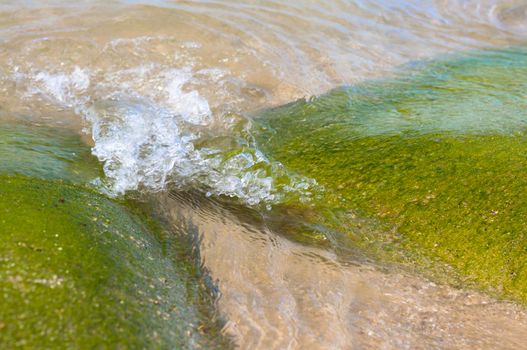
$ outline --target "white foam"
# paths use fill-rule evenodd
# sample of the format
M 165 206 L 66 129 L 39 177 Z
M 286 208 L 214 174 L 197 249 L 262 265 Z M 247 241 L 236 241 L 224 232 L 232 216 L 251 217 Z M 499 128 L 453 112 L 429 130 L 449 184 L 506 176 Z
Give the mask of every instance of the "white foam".
M 169 70 L 165 75 L 166 90 L 168 97 L 167 102 L 172 109 L 176 111 L 189 123 L 200 125 L 205 125 L 211 122 L 211 111 L 207 100 L 204 98 L 196 91 L 185 92 L 182 87 L 194 77 L 189 69 Z
M 181 46 L 182 48 L 193 49 L 198 49 L 202 47 L 202 45 L 200 43 L 191 41 L 186 41 L 188 42 L 184 42 Z
M 207 191 L 208 195 L 225 195 L 239 198 L 251 205 L 274 202 L 278 199 L 277 190 L 273 185 L 274 180 L 272 175 L 262 168 L 272 166 L 262 154 L 256 151 L 241 152 L 230 157 L 220 150 L 210 148 L 196 149 L 193 142 L 198 139 L 198 135 L 190 132 L 185 132 L 186 120 L 169 110 L 157 107 L 147 100 L 125 101 L 121 99 L 97 105 L 88 110 L 86 116 L 92 126 L 92 136 L 95 142 L 93 153 L 104 163 L 104 170 L 107 177 L 106 185 L 111 189 L 111 193 L 118 195 L 130 190 L 145 189 L 156 191 L 165 189 L 168 184 L 197 187 Z
M 167 182 L 167 178 L 176 166 L 183 167 L 188 166 L 192 161 L 193 146 L 191 141 L 194 137 L 181 135 L 176 118 L 166 110 L 150 106 L 144 103 L 117 101 L 113 103 L 107 102 L 101 105 L 95 106 L 88 110 L 86 116 L 92 126 L 92 136 L 95 142 L 93 152 L 104 164 L 104 171 L 110 182 L 110 186 L 115 194 L 121 194 L 128 190 L 135 190 L 141 185 L 150 189 L 157 190 L 163 189 Z
M 86 70 L 76 66 L 72 72 L 68 73 L 66 72 L 52 73 L 48 71 L 41 71 L 34 75 L 33 84 L 31 85 L 29 90 L 30 94 L 41 94 L 47 98 L 53 100 L 62 105 L 68 107 L 73 107 L 83 102 L 79 101 L 81 100 L 85 101 L 85 98 L 79 98 L 88 88 L 90 84 L 90 77 Z
M 162 191 L 169 186 L 198 188 L 210 195 L 224 195 L 238 198 L 250 205 L 276 203 L 287 192 L 307 193 L 306 189 L 313 184 L 291 175 L 290 182 L 277 188 L 274 178 L 286 176 L 283 167 L 268 160 L 247 137 L 250 133 L 237 134 L 245 121 L 214 115 L 206 98 L 202 96 L 196 88 L 211 83 L 220 88 L 228 75 L 227 71 L 219 69 L 202 69 L 195 72 L 191 66 L 177 68 L 151 63 L 126 68 L 92 71 L 87 67 L 49 67 L 45 69 L 14 69 L 13 78 L 22 86 L 26 84 L 25 98 L 42 97 L 60 109 L 68 109 L 80 115 L 88 122 L 94 145 L 92 152 L 103 164 L 105 179 L 98 181 L 108 195 L 120 195 L 132 190 Z M 215 144 L 214 139 L 217 129 L 221 129 L 223 139 L 230 138 L 229 142 Z M 207 146 L 196 146 L 205 141 Z

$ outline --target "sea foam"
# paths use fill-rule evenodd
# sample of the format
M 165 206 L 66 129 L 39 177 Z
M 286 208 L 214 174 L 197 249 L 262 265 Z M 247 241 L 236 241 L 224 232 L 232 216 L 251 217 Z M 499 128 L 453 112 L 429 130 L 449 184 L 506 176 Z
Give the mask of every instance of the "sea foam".
M 268 159 L 256 146 L 250 135 L 250 121 L 238 115 L 235 122 L 225 114 L 214 114 L 206 98 L 197 91 L 188 87 L 208 81 L 220 85 L 225 72 L 217 70 L 201 70 L 194 72 L 191 66 L 179 68 L 161 66 L 154 64 L 145 64 L 139 66 L 103 72 L 77 66 L 67 69 L 31 70 L 25 73 L 17 72 L 18 79 L 27 81 L 26 98 L 38 96 L 62 109 L 68 109 L 80 115 L 87 124 L 86 132 L 90 133 L 94 143 L 92 152 L 103 164 L 105 178 L 97 181 L 110 196 L 122 195 L 128 191 L 161 191 L 170 186 L 180 188 L 198 188 L 208 195 L 223 195 L 238 198 L 250 205 L 278 203 L 287 193 L 298 193 L 304 199 L 315 182 L 286 172 L 283 166 Z

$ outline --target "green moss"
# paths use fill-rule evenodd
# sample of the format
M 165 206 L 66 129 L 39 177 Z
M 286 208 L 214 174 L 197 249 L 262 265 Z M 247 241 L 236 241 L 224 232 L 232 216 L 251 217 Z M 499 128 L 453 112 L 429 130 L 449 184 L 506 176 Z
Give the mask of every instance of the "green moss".
M 92 156 L 90 150 L 80 139 L 78 135 L 70 131 L 58 128 L 53 128 L 23 124 L 0 124 L 0 174 L 22 175 L 50 179 L 61 179 L 79 183 L 90 181 L 102 174 L 101 167 L 96 158 Z
M 26 125 L 0 125 L 0 306 L 0 347 L 4 349 L 19 348 L 35 349 L 64 348 L 156 348 L 163 349 L 186 348 L 224 348 L 230 346 L 229 341 L 221 336 L 221 324 L 215 315 L 213 297 L 205 284 L 197 263 L 175 233 L 164 229 L 162 224 L 147 216 L 143 206 L 131 200 L 118 204 L 85 185 L 100 173 L 100 166 L 77 136 L 64 130 L 44 128 Z
M 210 347 L 222 344 L 218 329 L 210 330 L 211 323 L 196 303 L 199 298 L 200 289 L 188 284 L 200 282 L 197 278 L 192 278 L 193 267 L 187 262 L 176 263 L 163 252 L 163 247 L 148 228 L 121 206 L 91 191 L 63 183 L 16 177 L 0 177 L 0 231 L 2 238 L 0 242 L 0 342 L 3 348 L 90 348 L 97 347 L 120 348 L 188 348 L 200 345 Z M 208 329 L 211 334 L 203 334 Z
M 314 204 L 323 215 L 317 219 L 327 226 L 345 232 L 360 245 L 372 240 L 392 257 L 398 255 L 397 246 L 412 254 L 411 262 L 423 265 L 429 258 L 450 264 L 467 279 L 503 295 L 527 302 L 527 175 L 527 136 L 524 132 L 527 121 L 527 53 L 523 48 L 477 53 L 456 59 L 430 62 L 406 69 L 404 76 L 339 89 L 307 102 L 302 101 L 266 112 L 256 121 L 260 126 L 256 136 L 265 152 L 294 171 L 316 179 L 326 190 L 314 197 Z M 366 221 L 368 228 L 361 227 Z

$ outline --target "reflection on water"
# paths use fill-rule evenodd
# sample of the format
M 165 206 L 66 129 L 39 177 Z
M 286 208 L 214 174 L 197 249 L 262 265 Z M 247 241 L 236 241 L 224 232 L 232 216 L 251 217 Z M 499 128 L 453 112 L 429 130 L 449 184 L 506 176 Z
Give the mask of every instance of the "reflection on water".
M 198 183 L 212 187 L 210 193 L 237 196 L 247 203 L 272 202 L 276 195 L 267 172 L 282 169 L 257 152 L 243 152 L 226 165 L 214 157 L 231 149 L 233 144 L 250 147 L 251 138 L 242 114 L 326 91 L 337 86 L 391 74 L 395 66 L 436 55 L 479 48 L 508 46 L 524 42 L 527 37 L 527 9 L 523 1 L 469 0 L 384 1 L 86 1 L 7 1 L 0 3 L 0 114 L 92 132 L 95 151 L 120 190 L 149 187 L 160 191 L 166 184 L 193 187 Z M 437 285 L 403 272 L 340 260 L 330 245 L 306 245 L 288 240 L 278 228 L 271 229 L 257 219 L 240 221 L 231 211 L 198 197 L 161 194 L 159 200 L 174 225 L 199 235 L 202 263 L 220 290 L 219 309 L 230 320 L 225 330 L 243 348 L 506 348 L 515 349 L 527 344 L 527 323 L 525 314 L 514 305 L 498 303 L 484 296 Z M 293 178 L 287 185 L 294 191 L 309 191 L 310 181 Z M 239 184 L 252 184 L 239 191 Z M 239 173 L 244 166 L 252 171 Z

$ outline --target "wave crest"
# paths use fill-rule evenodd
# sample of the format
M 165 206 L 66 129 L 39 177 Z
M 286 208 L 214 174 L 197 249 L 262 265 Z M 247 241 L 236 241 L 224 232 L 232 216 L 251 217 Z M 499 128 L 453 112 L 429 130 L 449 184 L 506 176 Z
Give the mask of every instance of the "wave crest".
M 108 195 L 117 196 L 133 190 L 161 191 L 169 186 L 198 188 L 208 195 L 224 195 L 238 198 L 250 205 L 264 204 L 269 205 L 283 200 L 286 195 L 295 194 L 302 199 L 308 198 L 315 182 L 287 172 L 280 163 L 269 160 L 256 146 L 250 134 L 250 120 L 235 114 L 214 115 L 206 99 L 197 92 L 186 88 L 195 78 L 191 68 L 165 69 L 151 65 L 107 73 L 103 81 L 94 80 L 95 74 L 86 68 L 76 67 L 69 71 L 35 71 L 18 78 L 28 80 L 27 97 L 37 96 L 63 109 L 69 109 L 82 116 L 88 124 L 86 131 L 90 133 L 94 142 L 92 153 L 102 162 L 106 178 L 98 181 Z M 222 78 L 220 72 L 214 71 L 214 79 Z

